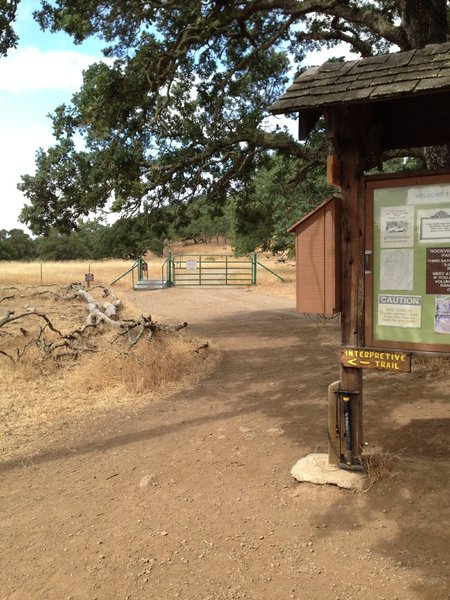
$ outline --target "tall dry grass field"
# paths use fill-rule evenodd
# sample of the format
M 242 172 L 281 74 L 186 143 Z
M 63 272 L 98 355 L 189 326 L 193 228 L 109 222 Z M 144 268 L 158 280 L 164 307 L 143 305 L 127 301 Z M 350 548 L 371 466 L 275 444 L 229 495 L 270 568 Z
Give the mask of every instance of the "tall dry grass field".
M 109 286 L 112 282 L 131 268 L 134 260 L 111 260 L 88 261 L 90 260 L 58 262 L 54 261 L 33 261 L 29 262 L 9 261 L 0 261 L 0 285 L 18 285 L 22 286 L 58 284 L 65 285 L 70 282 L 83 282 L 87 273 L 93 273 L 95 285 Z M 261 266 L 257 265 L 257 285 L 255 289 L 257 292 L 295 297 L 295 261 L 278 262 L 277 258 L 265 253 L 260 253 L 257 257 L 258 261 L 283 278 L 284 282 Z M 169 247 L 172 254 L 213 256 L 226 254 L 233 255 L 232 246 L 226 244 L 208 243 L 188 244 L 178 243 Z M 149 267 L 148 274 L 149 279 L 164 279 L 162 268 L 167 256 L 167 250 L 164 257 L 158 257 L 149 252 L 144 256 Z M 133 284 L 133 277 L 130 273 L 114 284 L 114 289 L 131 289 Z M 138 276 L 135 269 L 134 277 Z
M 94 274 L 94 283 L 99 285 L 108 286 L 112 281 L 131 268 L 133 261 L 121 260 L 83 261 L 67 261 L 63 262 L 49 261 L 42 262 L 36 261 L 29 262 L 5 261 L 0 261 L 0 285 L 19 285 L 23 286 L 45 284 L 43 285 L 56 284 L 65 285 L 70 282 L 84 282 L 85 274 L 90 273 Z M 119 287 L 132 287 L 132 279 L 130 273 L 115 285 Z

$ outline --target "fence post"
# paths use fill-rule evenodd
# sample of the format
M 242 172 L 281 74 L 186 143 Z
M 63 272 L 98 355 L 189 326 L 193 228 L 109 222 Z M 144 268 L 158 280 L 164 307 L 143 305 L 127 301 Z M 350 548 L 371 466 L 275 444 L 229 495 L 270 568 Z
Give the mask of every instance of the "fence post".
M 167 287 L 172 287 L 173 284 L 172 279 L 172 252 L 170 251 L 168 252 L 167 265 Z
M 257 281 L 257 255 L 255 251 L 252 256 L 252 285 L 256 285 Z
M 225 255 L 225 283 L 227 286 L 228 282 L 228 255 Z
M 141 281 L 143 277 L 142 276 L 142 256 L 138 256 L 138 281 Z

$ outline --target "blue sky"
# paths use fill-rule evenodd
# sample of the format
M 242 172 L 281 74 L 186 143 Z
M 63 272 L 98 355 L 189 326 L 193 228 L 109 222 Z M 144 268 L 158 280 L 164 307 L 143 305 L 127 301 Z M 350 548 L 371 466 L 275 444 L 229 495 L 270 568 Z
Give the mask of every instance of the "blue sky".
M 46 148 L 52 144 L 51 120 L 46 116 L 62 103 L 70 101 L 72 94 L 78 90 L 82 82 L 82 73 L 91 63 L 101 59 L 101 44 L 96 40 L 90 40 L 77 47 L 66 34 L 59 33 L 53 34 L 41 31 L 31 15 L 37 5 L 37 1 L 23 0 L 19 5 L 18 18 L 14 27 L 20 38 L 18 48 L 9 52 L 7 58 L 0 58 L 0 129 L 1 135 L 0 156 L 1 198 L 0 229 L 24 228 L 23 224 L 18 224 L 17 219 L 25 200 L 22 194 L 15 188 L 22 174 L 34 172 L 35 151 L 40 147 Z
M 21 0 L 15 29 L 19 36 L 18 48 L 9 52 L 7 57 L 0 58 L 0 130 L 1 134 L 0 155 L 1 198 L 0 229 L 27 228 L 17 220 L 26 200 L 16 187 L 22 174 L 34 174 L 36 150 L 41 147 L 45 149 L 53 144 L 51 121 L 47 115 L 63 102 L 68 102 L 82 84 L 82 72 L 92 63 L 102 59 L 101 43 L 94 38 L 78 46 L 74 44 L 69 36 L 63 33 L 42 32 L 31 15 L 38 5 L 37 0 Z M 322 64 L 333 54 L 349 56 L 346 46 L 341 46 L 339 50 L 314 53 L 304 61 L 303 65 Z M 292 119 L 287 125 L 296 136 L 297 125 Z

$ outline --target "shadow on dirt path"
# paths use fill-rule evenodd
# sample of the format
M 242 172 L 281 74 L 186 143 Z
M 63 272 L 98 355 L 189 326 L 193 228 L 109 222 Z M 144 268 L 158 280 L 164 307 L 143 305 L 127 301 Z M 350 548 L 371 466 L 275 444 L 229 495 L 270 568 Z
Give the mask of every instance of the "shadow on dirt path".
M 2 573 L 0 581 L 4 598 L 169 600 L 176 597 L 188 600 L 336 600 L 343 597 L 355 600 L 438 600 L 448 598 L 448 545 L 444 534 L 450 518 L 447 497 L 448 455 L 443 435 L 445 429 L 443 381 L 422 382 L 419 396 L 415 377 L 368 377 L 367 384 L 366 434 L 370 444 L 382 449 L 403 452 L 392 479 L 380 482 L 366 494 L 352 494 L 330 486 L 298 485 L 288 474 L 298 458 L 315 451 L 326 452 L 326 389 L 338 376 L 338 330 L 335 321 L 321 326 L 295 313 L 293 301 L 243 290 L 177 289 L 126 294 L 126 300 L 155 319 L 173 324 L 189 321 L 188 334 L 220 346 L 223 358 L 216 370 L 197 386 L 152 404 L 127 420 L 111 419 L 94 424 L 69 448 L 54 449 L 30 458 L 24 466 L 12 461 L 2 475 Z M 420 426 L 425 428 L 427 442 L 418 458 L 417 448 Z

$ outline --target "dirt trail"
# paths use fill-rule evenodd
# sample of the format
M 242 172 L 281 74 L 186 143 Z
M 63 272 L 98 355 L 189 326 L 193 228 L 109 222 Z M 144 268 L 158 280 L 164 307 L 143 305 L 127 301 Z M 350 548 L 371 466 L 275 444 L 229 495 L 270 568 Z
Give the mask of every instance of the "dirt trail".
M 338 375 L 337 325 L 319 326 L 295 314 L 292 300 L 235 289 L 176 289 L 126 294 L 126 300 L 153 317 L 173 324 L 187 320 L 190 332 L 219 346 L 224 353 L 218 369 L 198 386 L 163 400 L 155 400 L 143 411 L 124 420 L 111 415 L 109 420 L 91 424 L 80 438 L 31 458 L 26 464 L 6 463 L 0 478 L 1 540 L 0 599 L 157 600 L 288 600 L 372 600 L 443 600 L 449 598 L 448 576 L 450 511 L 448 500 L 450 453 L 448 444 L 449 398 L 445 380 L 414 375 L 369 375 L 366 379 L 366 437 L 371 447 L 402 452 L 394 478 L 375 485 L 367 494 L 354 494 L 334 488 L 295 483 L 288 471 L 306 453 L 326 451 L 326 388 Z

